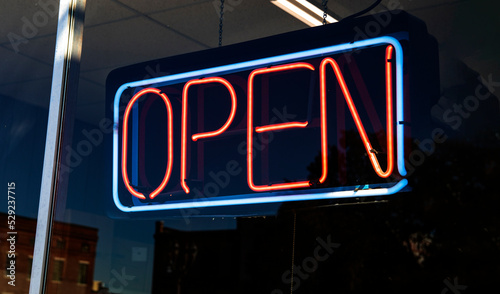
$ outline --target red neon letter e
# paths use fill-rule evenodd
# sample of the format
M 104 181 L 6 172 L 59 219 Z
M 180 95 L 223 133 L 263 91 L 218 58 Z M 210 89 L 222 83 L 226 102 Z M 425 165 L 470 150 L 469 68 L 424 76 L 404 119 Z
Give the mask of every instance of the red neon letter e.
M 269 191 L 287 189 L 310 187 L 309 181 L 302 181 L 287 183 L 283 183 L 268 185 L 255 185 L 253 178 L 253 133 L 254 129 L 253 118 L 253 80 L 256 75 L 297 69 L 305 69 L 314 70 L 314 68 L 311 64 L 305 63 L 293 63 L 274 67 L 257 69 L 251 72 L 248 79 L 248 97 L 247 104 L 248 102 L 247 117 L 247 181 L 250 188 L 254 191 Z M 259 133 L 277 130 L 280 130 L 292 128 L 303 128 L 307 126 L 307 122 L 290 122 L 288 123 L 283 123 L 257 127 L 255 131 Z

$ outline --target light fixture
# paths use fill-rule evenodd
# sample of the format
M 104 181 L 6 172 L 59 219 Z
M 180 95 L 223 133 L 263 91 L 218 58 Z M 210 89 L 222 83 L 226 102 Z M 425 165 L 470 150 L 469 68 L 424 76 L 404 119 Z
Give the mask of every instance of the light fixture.
M 300 20 L 311 27 L 318 26 L 323 24 L 323 11 L 317 7 L 306 0 L 271 0 L 271 4 L 272 3 L 291 15 Z M 338 21 L 329 15 L 327 15 L 326 20 L 327 23 L 333 23 Z

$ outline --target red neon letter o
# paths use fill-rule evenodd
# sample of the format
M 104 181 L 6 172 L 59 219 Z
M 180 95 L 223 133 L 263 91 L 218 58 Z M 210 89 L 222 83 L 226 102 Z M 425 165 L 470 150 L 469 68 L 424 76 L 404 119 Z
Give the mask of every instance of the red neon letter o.
M 164 177 L 160 185 L 149 195 L 150 199 L 155 198 L 165 187 L 169 180 L 172 171 L 173 161 L 173 113 L 170 101 L 166 94 L 162 93 L 159 89 L 153 88 L 147 88 L 136 93 L 127 105 L 123 118 L 122 145 L 122 175 L 124 183 L 127 189 L 131 194 L 140 199 L 146 199 L 146 197 L 141 193 L 137 191 L 130 185 L 127 170 L 127 150 L 128 128 L 128 118 L 133 105 L 143 94 L 153 93 L 159 95 L 164 101 L 167 111 L 168 122 L 167 126 L 168 130 L 168 159 L 167 166 Z

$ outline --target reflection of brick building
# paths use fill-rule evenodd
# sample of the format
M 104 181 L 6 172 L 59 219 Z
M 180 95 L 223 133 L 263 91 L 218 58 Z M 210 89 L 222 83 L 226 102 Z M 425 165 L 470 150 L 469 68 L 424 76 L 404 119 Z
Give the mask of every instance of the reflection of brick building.
M 47 293 L 59 293 L 84 294 L 91 293 L 95 261 L 97 238 L 98 240 L 97 229 L 78 225 L 55 222 L 52 231 L 51 251 L 47 277 Z M 35 219 L 16 216 L 15 221 L 16 240 L 15 247 L 15 267 L 15 287 L 9 286 L 6 268 L 11 259 L 8 257 L 9 245 L 7 241 L 7 214 L 0 213 L 0 227 L 0 264 L 2 264 L 2 276 L 0 284 L 0 293 L 28 293 L 33 254 L 36 225 Z

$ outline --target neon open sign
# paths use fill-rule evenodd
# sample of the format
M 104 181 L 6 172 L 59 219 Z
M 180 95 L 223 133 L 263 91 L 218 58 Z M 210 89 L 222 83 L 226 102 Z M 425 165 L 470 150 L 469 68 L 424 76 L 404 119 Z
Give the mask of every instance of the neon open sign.
M 119 87 L 114 96 L 113 170 L 112 186 L 114 204 L 124 212 L 164 210 L 239 205 L 386 195 L 398 192 L 407 185 L 404 157 L 404 123 L 403 46 L 396 38 L 388 36 L 374 38 L 183 72 L 125 83 Z M 367 179 L 359 182 L 351 174 Z M 281 115 L 270 117 L 281 110 Z M 290 108 L 298 113 L 292 115 Z

